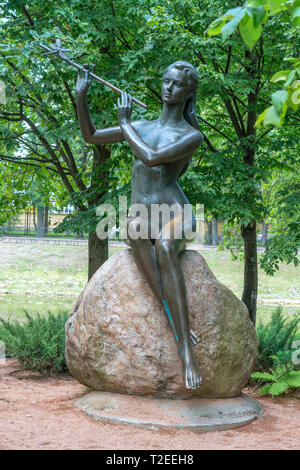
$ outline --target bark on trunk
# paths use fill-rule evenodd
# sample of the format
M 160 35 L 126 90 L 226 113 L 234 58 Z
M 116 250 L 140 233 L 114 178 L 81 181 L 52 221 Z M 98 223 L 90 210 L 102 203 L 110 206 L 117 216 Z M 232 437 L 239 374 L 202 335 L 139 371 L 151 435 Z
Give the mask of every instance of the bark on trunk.
M 33 205 L 33 218 L 34 230 L 37 231 L 36 218 L 36 208 L 34 204 Z
M 109 176 L 107 166 L 107 162 L 110 158 L 111 150 L 110 146 L 102 145 L 98 145 L 93 147 L 94 156 L 92 170 L 91 184 L 90 189 L 96 194 L 89 202 L 91 208 L 94 207 L 95 209 L 99 202 L 106 192 L 108 188 L 108 178 Z M 98 238 L 95 232 L 91 232 L 89 235 L 88 250 L 88 257 L 89 261 L 88 266 L 88 279 L 90 279 L 97 270 L 108 258 L 108 239 L 102 240 Z
M 44 207 L 39 208 L 38 206 L 37 213 L 37 238 L 43 238 L 44 236 Z
M 216 218 L 213 218 L 211 222 L 212 230 L 212 244 L 213 246 L 217 246 L 218 244 L 218 223 Z
M 25 231 L 24 229 L 25 234 L 29 234 L 30 232 L 30 210 L 26 210 L 25 215 L 25 224 L 26 222 Z
M 264 220 L 262 223 L 262 246 L 264 247 L 266 243 L 267 231 L 267 226 Z
M 212 243 L 212 222 L 205 218 L 205 220 L 207 224 L 207 233 L 205 234 L 206 244 L 211 245 Z
M 49 225 L 49 207 L 47 206 L 45 206 L 44 219 L 45 234 L 46 233 L 48 233 Z
M 88 280 L 90 280 L 93 275 L 99 268 L 108 258 L 108 239 L 102 240 L 98 238 L 96 233 L 90 233 L 88 243 L 88 257 L 89 261 L 88 266 Z
M 256 321 L 257 299 L 258 281 L 257 258 L 256 226 L 256 223 L 253 219 L 250 224 L 242 228 L 242 234 L 244 242 L 244 286 L 243 291 L 242 300 L 248 308 L 250 319 L 255 326 Z

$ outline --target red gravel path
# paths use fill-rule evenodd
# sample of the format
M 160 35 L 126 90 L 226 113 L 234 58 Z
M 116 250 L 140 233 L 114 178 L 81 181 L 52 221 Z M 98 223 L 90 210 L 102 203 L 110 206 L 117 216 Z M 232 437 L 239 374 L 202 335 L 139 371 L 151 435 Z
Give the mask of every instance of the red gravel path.
M 300 449 L 300 400 L 296 398 L 273 399 L 269 398 L 259 398 L 265 409 L 264 415 L 258 420 L 246 426 L 232 430 L 198 434 L 188 431 L 153 431 L 98 422 L 88 417 L 74 406 L 77 399 L 86 393 L 86 389 L 69 376 L 43 379 L 24 371 L 15 372 L 20 368 L 14 359 L 0 360 L 0 449 L 62 449 L 149 450 L 243 449 Z

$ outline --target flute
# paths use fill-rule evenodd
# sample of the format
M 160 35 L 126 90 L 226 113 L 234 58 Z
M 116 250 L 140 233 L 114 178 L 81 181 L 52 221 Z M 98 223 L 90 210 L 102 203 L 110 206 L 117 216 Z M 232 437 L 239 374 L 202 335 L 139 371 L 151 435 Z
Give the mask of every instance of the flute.
M 39 44 L 40 47 L 45 50 L 47 54 L 51 54 L 55 55 L 63 60 L 75 68 L 80 71 L 87 72 L 92 78 L 106 86 L 110 88 L 114 91 L 120 94 L 122 93 L 122 90 L 105 80 L 95 74 L 82 66 L 76 63 L 67 57 L 65 53 L 72 49 L 65 49 L 62 45 L 61 41 L 58 38 L 55 45 L 51 43 L 50 47 L 43 44 Z M 132 101 L 147 110 L 147 105 L 132 96 Z

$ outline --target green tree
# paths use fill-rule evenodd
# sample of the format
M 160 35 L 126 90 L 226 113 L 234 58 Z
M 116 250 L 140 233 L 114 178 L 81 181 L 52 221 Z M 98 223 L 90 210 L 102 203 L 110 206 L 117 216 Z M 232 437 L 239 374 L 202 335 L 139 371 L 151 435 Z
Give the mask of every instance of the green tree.
M 257 223 L 267 215 L 263 201 L 261 185 L 268 180 L 280 162 L 282 152 L 289 147 L 297 147 L 297 132 L 299 121 L 296 115 L 288 115 L 280 132 L 274 129 L 259 131 L 255 125 L 258 116 L 265 108 L 270 98 L 270 86 L 268 79 L 275 71 L 280 70 L 283 58 L 296 53 L 295 42 L 296 34 L 295 30 L 286 31 L 288 26 L 281 17 L 275 16 L 266 26 L 256 45 L 250 50 L 239 33 L 225 38 L 207 36 L 206 30 L 216 17 L 223 16 L 229 4 L 223 2 L 199 2 L 190 0 L 182 1 L 174 1 L 156 2 L 146 19 L 149 26 L 147 45 L 140 53 L 141 57 L 150 57 L 154 69 L 160 69 L 161 61 L 166 60 L 160 45 L 168 44 L 167 52 L 169 57 L 169 63 L 179 57 L 193 63 L 198 67 L 200 78 L 199 105 L 202 111 L 199 117 L 201 128 L 205 135 L 205 143 L 192 170 L 183 177 L 184 187 L 192 202 L 203 202 L 212 215 L 217 216 L 221 214 L 228 223 L 239 224 L 244 244 L 244 286 L 242 298 L 248 308 L 252 321 L 255 323 L 257 291 L 257 262 L 256 229 Z M 285 154 L 286 163 L 291 165 L 296 153 Z
M 28 198 L 30 202 L 30 206 L 33 206 L 33 217 L 35 228 L 37 233 L 37 237 L 43 237 L 48 230 L 49 220 L 49 210 L 53 201 L 55 201 L 57 206 L 66 206 L 67 192 L 60 180 L 56 181 L 49 177 L 49 175 L 47 171 L 40 169 L 36 169 L 35 172 L 34 177 L 27 192 Z M 62 204 L 64 200 L 66 204 Z M 35 216 L 37 211 L 37 218 Z
M 21 167 L 16 167 L 12 168 L 8 163 L 0 162 L 0 227 L 10 222 L 16 218 L 20 211 L 26 207 L 28 203 L 27 189 L 33 177 L 31 168 L 25 169 Z
M 224 41 L 237 30 L 247 47 L 252 50 L 262 36 L 264 25 L 272 21 L 273 15 L 281 14 L 282 17 L 289 22 L 293 32 L 297 34 L 299 40 L 300 22 L 300 0 L 247 0 L 244 5 L 229 10 L 221 17 L 213 21 L 207 30 L 209 37 L 221 34 Z M 300 77 L 300 61 L 299 57 L 287 57 L 283 60 L 289 61 L 293 67 L 292 69 L 280 70 L 275 73 L 270 81 L 276 83 L 280 81 L 284 81 L 284 87 L 272 94 L 272 105 L 264 110 L 259 116 L 256 124 L 259 126 L 262 122 L 266 125 L 271 125 L 280 126 L 284 121 L 287 110 L 298 111 L 300 103 L 300 80 L 296 80 Z
M 269 78 L 280 69 L 284 57 L 296 55 L 296 31 L 288 30 L 286 19 L 276 15 L 269 21 L 255 46 L 250 50 L 239 33 L 224 38 L 207 36 L 206 30 L 215 19 L 224 15 L 230 5 L 225 1 L 171 0 L 148 0 L 90 1 L 87 5 L 77 0 L 42 3 L 34 0 L 27 9 L 18 1 L 6 0 L 3 16 L 8 20 L 2 25 L 5 37 L 1 69 L 9 90 L 8 108 L 0 116 L 1 122 L 5 124 L 5 130 L 0 129 L 10 146 L 5 155 L 17 161 L 24 158 L 20 153 L 22 146 L 18 139 L 26 140 L 26 163 L 42 165 L 63 181 L 78 211 L 78 225 L 91 219 L 95 224 L 94 208 L 104 197 L 113 199 L 120 190 L 128 189 L 130 158 L 123 143 L 112 148 L 85 146 L 79 132 L 74 104 L 74 72 L 59 61 L 41 59 L 37 43 L 61 39 L 66 46 L 71 46 L 76 60 L 96 65 L 97 73 L 149 104 L 146 112 L 136 108 L 133 117 L 156 118 L 161 105 L 160 88 L 162 71 L 171 62 L 179 59 L 188 60 L 198 67 L 200 78 L 199 101 L 199 120 L 206 141 L 194 159 L 194 166 L 182 177 L 182 185 L 193 203 L 203 202 L 214 218 L 220 215 L 229 223 L 238 223 L 244 240 L 245 268 L 243 300 L 248 307 L 251 319 L 255 323 L 257 288 L 257 264 L 256 225 L 266 214 L 261 187 L 267 182 L 278 165 L 285 148 L 297 146 L 297 116 L 288 113 L 280 131 L 276 129 L 258 130 L 255 125 L 258 116 L 270 102 L 270 91 L 277 86 L 269 83 Z M 99 128 L 117 123 L 116 97 L 109 91 L 93 83 L 88 97 Z M 294 152 L 285 155 L 286 163 L 293 166 Z
M 261 255 L 260 264 L 268 274 L 274 274 L 279 268 L 279 263 L 283 261 L 294 264 L 295 266 L 299 265 L 298 247 L 300 246 L 300 170 L 293 171 L 283 165 L 281 169 L 274 172 L 271 179 L 263 186 L 263 190 L 266 195 L 266 202 L 269 206 L 269 215 L 268 219 L 272 227 L 270 235 L 270 239 L 267 244 L 265 252 Z
M 108 254 L 107 240 L 99 240 L 95 232 L 96 222 L 95 209 L 108 192 L 115 189 L 116 183 L 113 173 L 115 162 L 110 159 L 111 152 L 108 146 L 86 146 L 81 137 L 77 120 L 74 92 L 74 72 L 57 61 L 49 61 L 41 57 L 41 51 L 38 45 L 40 41 L 49 42 L 53 38 L 67 39 L 71 42 L 77 57 L 84 56 L 97 65 L 97 70 L 104 73 L 109 69 L 112 76 L 117 66 L 111 63 L 111 70 L 105 57 L 98 48 L 103 42 L 103 35 L 111 37 L 108 42 L 115 41 L 115 32 L 109 29 L 103 30 L 98 28 L 97 18 L 102 18 L 103 12 L 96 1 L 87 8 L 77 1 L 71 2 L 48 2 L 42 4 L 38 1 L 31 3 L 29 7 L 18 1 L 2 1 L 1 38 L 2 46 L 0 54 L 0 71 L 2 80 L 6 83 L 7 104 L 2 106 L 0 111 L 0 136 L 3 146 L 0 156 L 0 160 L 21 166 L 40 169 L 49 173 L 54 180 L 60 180 L 68 191 L 71 203 L 76 207 L 77 211 L 72 224 L 89 232 L 89 278 L 107 258 Z M 93 88 L 91 95 L 92 110 L 102 117 L 102 126 L 112 124 L 113 114 L 110 110 L 117 99 L 113 95 L 99 86 Z M 87 23 L 91 27 L 87 33 Z

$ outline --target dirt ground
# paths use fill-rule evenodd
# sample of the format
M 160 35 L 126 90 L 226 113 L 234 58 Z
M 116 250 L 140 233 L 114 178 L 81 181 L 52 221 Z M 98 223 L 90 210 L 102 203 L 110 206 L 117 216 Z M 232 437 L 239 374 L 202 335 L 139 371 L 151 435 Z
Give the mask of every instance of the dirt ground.
M 24 449 L 39 450 L 70 449 L 85 450 L 89 449 L 120 450 L 193 450 L 238 449 L 268 449 L 291 450 L 300 448 L 300 400 L 296 398 L 259 398 L 265 409 L 264 415 L 258 420 L 245 426 L 231 430 L 199 434 L 185 430 L 167 431 L 156 431 L 139 429 L 134 427 L 105 424 L 93 420 L 77 409 L 74 405 L 77 400 L 86 393 L 86 388 L 69 376 L 61 376 L 54 378 L 41 378 L 36 374 L 20 371 L 17 361 L 13 359 L 0 359 L 0 450 Z

